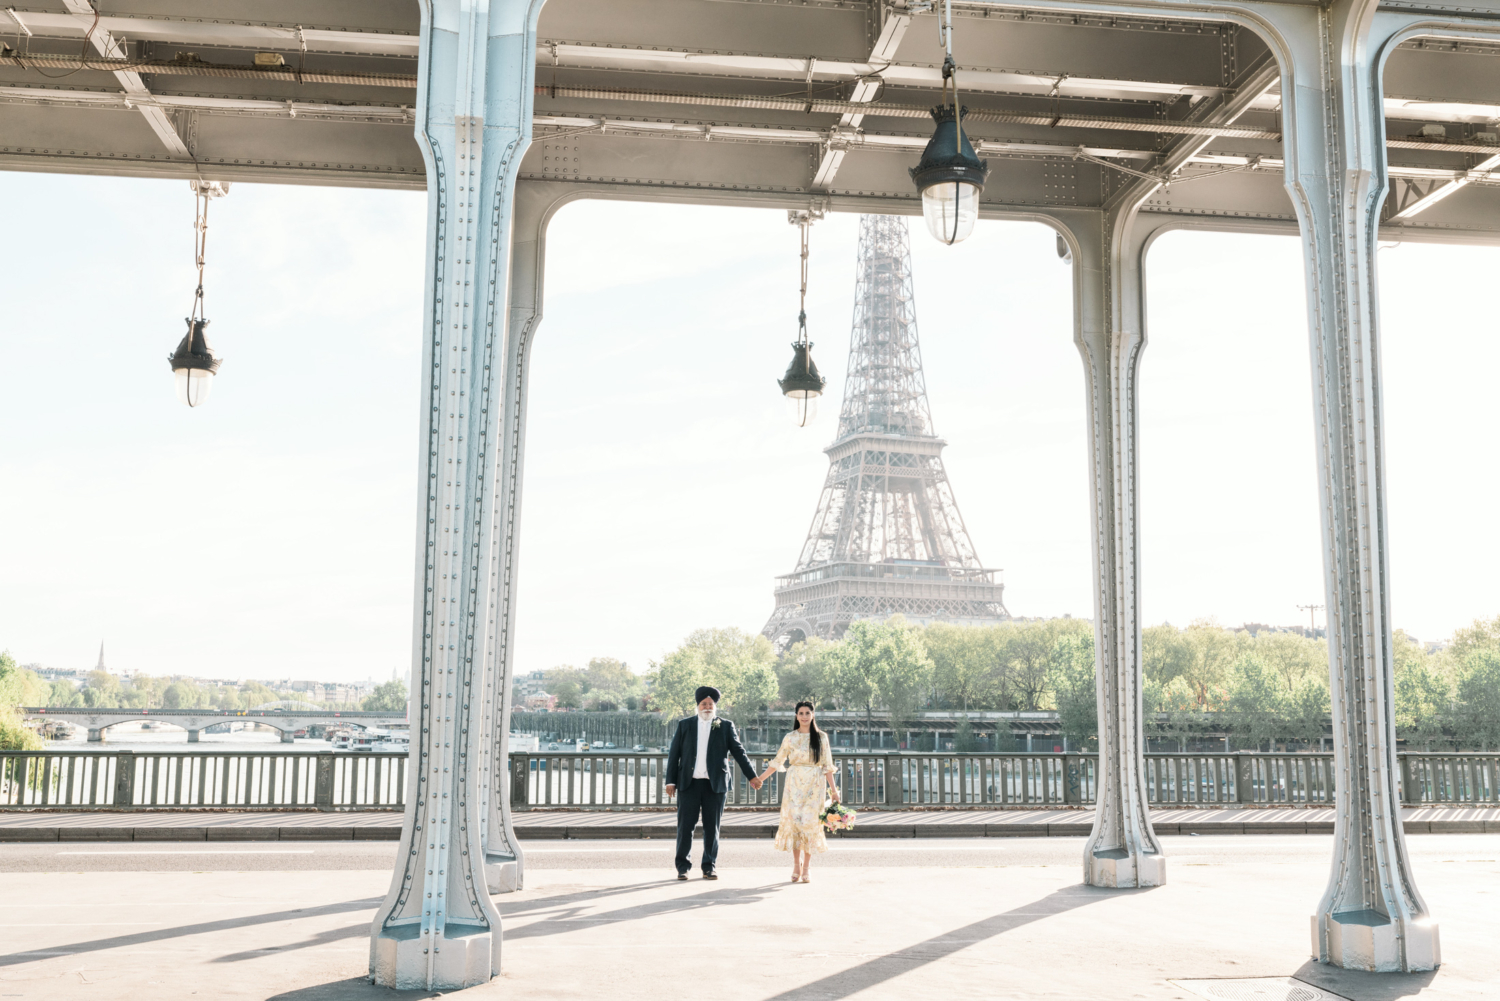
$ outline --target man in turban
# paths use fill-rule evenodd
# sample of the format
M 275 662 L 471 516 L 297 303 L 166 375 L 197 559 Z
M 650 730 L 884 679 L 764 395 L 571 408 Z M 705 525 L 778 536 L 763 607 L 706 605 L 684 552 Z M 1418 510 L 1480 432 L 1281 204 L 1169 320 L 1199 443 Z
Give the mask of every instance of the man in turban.
M 702 871 L 704 879 L 717 879 L 716 868 L 720 828 L 725 799 L 731 783 L 728 757 L 732 754 L 752 787 L 758 790 L 762 783 L 757 776 L 739 739 L 732 721 L 716 716 L 716 708 L 722 693 L 712 686 L 700 686 L 695 693 L 698 712 L 678 722 L 670 747 L 665 773 L 667 796 L 677 796 L 677 830 L 675 863 L 679 880 L 686 880 L 691 867 L 692 831 L 701 816 L 704 832 Z

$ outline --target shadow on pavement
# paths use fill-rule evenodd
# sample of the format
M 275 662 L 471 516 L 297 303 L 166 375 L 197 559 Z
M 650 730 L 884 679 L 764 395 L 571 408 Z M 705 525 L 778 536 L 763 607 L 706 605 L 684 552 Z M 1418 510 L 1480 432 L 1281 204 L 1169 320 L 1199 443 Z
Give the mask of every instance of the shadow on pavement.
M 1354 1001 L 1394 1001 L 1419 994 L 1431 986 L 1438 971 L 1415 973 L 1376 973 L 1346 970 L 1310 959 L 1291 976 Z
M 568 897 L 578 899 L 578 906 L 567 906 L 559 913 L 543 916 L 522 928 L 504 931 L 504 940 L 508 942 L 569 932 L 577 929 L 576 921 L 583 920 L 594 926 L 607 925 L 656 917 L 661 915 L 721 905 L 742 905 L 755 903 L 765 899 L 770 891 L 778 889 L 784 884 L 778 883 L 745 889 L 717 888 L 683 898 L 653 901 L 600 914 L 587 912 L 586 904 L 597 900 L 602 894 L 573 894 Z
M 265 958 L 273 954 L 278 955 L 306 948 L 322 946 L 346 939 L 369 936 L 371 931 L 371 923 L 366 920 L 357 924 L 341 928 L 324 930 L 313 935 L 299 943 L 246 951 L 217 957 L 211 962 L 218 963 L 228 963 Z
M 302 988 L 268 997 L 265 1001 L 350 1001 L 367 998 L 388 1001 L 421 1001 L 443 997 L 442 993 L 424 990 L 406 990 L 400 991 L 373 985 L 368 977 L 358 977 Z
M 142 932 L 56 947 L 49 954 L 64 951 L 68 954 L 81 954 L 141 945 L 187 936 L 223 931 L 231 931 L 252 926 L 346 912 L 371 910 L 384 898 L 373 897 L 364 899 L 276 912 L 204 922 L 167 929 Z M 32 961 L 37 957 L 29 951 L 0 956 L 0 967 L 17 965 Z
M 656 887 L 675 882 L 675 876 L 661 879 L 602 889 L 586 889 L 543 896 L 530 900 L 515 901 L 505 895 L 491 896 L 503 917 L 517 916 L 548 907 L 558 906 L 578 901 L 596 901 L 608 897 L 631 893 L 650 887 Z
M 1151 889 L 1123 890 L 1077 885 L 1055 891 L 1040 899 L 942 934 L 774 996 L 767 1001 L 836 1001 L 876 987 L 889 980 L 950 956 L 966 948 L 1041 919 L 1054 916 L 1101 900 L 1116 899 L 1122 894 L 1151 893 Z

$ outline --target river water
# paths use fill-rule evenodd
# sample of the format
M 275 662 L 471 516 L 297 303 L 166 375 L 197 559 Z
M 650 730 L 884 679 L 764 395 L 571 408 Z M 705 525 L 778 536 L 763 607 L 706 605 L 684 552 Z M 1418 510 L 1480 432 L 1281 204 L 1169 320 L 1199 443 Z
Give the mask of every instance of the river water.
M 230 733 L 201 733 L 198 743 L 188 743 L 186 730 L 178 728 L 145 730 L 135 723 L 126 723 L 108 728 L 102 742 L 87 742 L 87 730 L 79 726 L 71 739 L 47 740 L 47 749 L 61 751 L 113 751 L 126 750 L 156 753 L 175 751 L 190 752 L 311 752 L 332 750 L 331 741 L 319 738 L 297 738 L 291 743 L 283 743 L 279 732 L 268 730 L 241 730 Z

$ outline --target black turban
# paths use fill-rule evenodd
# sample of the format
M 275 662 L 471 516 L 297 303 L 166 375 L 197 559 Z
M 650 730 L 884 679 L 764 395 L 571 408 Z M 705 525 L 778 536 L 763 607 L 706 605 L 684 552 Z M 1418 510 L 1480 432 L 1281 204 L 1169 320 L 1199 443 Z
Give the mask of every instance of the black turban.
M 714 687 L 705 685 L 697 688 L 695 694 L 695 702 L 700 703 L 706 698 L 711 697 L 716 704 L 721 700 L 721 694 L 720 690 Z

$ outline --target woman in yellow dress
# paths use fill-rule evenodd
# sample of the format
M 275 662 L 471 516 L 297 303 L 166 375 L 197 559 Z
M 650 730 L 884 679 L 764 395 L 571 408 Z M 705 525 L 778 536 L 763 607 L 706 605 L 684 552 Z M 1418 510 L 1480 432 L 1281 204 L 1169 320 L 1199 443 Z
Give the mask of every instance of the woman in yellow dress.
M 826 851 L 826 838 L 819 818 L 824 802 L 824 782 L 834 803 L 839 801 L 831 748 L 827 735 L 817 727 L 814 717 L 814 706 L 809 702 L 798 702 L 796 708 L 797 729 L 785 736 L 775 756 L 759 778 L 763 781 L 779 769 L 785 771 L 781 800 L 780 820 L 774 846 L 777 850 L 793 852 L 794 861 L 792 882 L 810 882 L 809 868 L 812 854 Z

